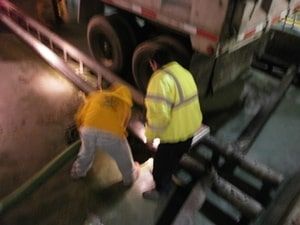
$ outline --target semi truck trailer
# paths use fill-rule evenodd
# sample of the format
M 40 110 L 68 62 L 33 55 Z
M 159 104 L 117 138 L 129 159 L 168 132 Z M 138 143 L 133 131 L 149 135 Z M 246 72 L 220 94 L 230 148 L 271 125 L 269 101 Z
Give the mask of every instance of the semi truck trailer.
M 262 41 L 272 26 L 296 12 L 300 7 L 300 0 L 160 0 L 51 0 L 56 11 L 55 15 L 62 21 L 75 20 L 80 24 L 87 26 L 87 39 L 90 52 L 96 60 L 124 78 L 133 81 L 139 89 L 145 92 L 151 73 L 148 63 L 148 58 L 157 48 L 168 47 L 175 59 L 192 72 L 197 83 L 200 97 L 204 97 L 213 94 L 218 90 L 236 80 L 244 71 L 248 69 L 252 61 L 253 54 L 259 54 L 263 51 L 266 41 Z

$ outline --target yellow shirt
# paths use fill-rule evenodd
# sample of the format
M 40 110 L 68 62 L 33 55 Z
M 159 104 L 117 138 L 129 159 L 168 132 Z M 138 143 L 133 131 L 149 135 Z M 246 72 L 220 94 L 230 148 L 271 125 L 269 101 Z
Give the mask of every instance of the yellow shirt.
M 129 90 L 126 86 L 120 85 L 116 89 L 112 90 L 108 90 L 98 91 L 90 94 L 87 98 L 85 104 L 81 107 L 76 115 L 77 126 L 87 127 L 100 129 L 117 135 L 121 137 L 126 137 L 127 135 L 126 128 L 131 115 L 131 109 L 132 103 L 131 94 Z
M 152 140 L 155 138 L 160 138 L 161 143 L 174 143 L 185 140 L 193 136 L 201 125 L 202 121 L 202 114 L 198 97 L 197 87 L 193 78 L 189 71 L 183 68 L 182 66 L 175 62 L 171 62 L 155 72 L 151 77 L 147 90 L 145 102 L 147 110 L 147 115 L 146 136 L 148 140 Z

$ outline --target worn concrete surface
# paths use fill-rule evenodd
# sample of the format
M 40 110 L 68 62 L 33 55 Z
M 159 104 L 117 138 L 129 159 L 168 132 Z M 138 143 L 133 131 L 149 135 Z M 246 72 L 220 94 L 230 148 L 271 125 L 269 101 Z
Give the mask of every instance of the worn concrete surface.
M 0 198 L 10 193 L 66 147 L 64 136 L 65 130 L 72 121 L 73 115 L 81 99 L 81 95 L 74 88 L 21 43 L 12 35 L 8 33 L 0 33 L 0 40 L 0 144 Z M 152 184 L 148 166 L 143 167 L 141 176 L 137 183 L 130 189 L 125 189 L 119 184 L 120 176 L 116 170 L 113 162 L 104 155 L 99 155 L 97 162 L 87 179 L 75 182 L 69 178 L 69 164 L 31 196 L 0 218 L 0 225 L 37 224 L 83 224 L 87 217 L 95 214 L 105 225 L 130 224 L 134 225 L 145 224 L 153 225 L 155 216 L 159 211 L 157 204 L 143 200 L 140 193 Z M 300 151 L 298 145 L 300 130 L 300 89 L 292 86 L 279 106 L 266 125 L 249 152 L 248 156 L 259 161 L 288 176 L 299 170 Z M 242 113 L 232 114 L 232 118 L 218 126 L 219 130 L 215 133 L 219 138 L 228 143 L 234 140 L 256 111 L 257 105 L 277 82 L 256 71 L 252 71 L 255 78 L 251 86 L 259 87 L 260 91 L 255 88 L 248 90 L 248 98 L 246 106 Z M 71 27 L 58 32 L 84 50 L 86 46 L 83 36 L 76 36 L 77 32 L 82 32 L 82 28 Z M 213 224 L 199 214 L 196 219 L 196 224 L 206 225 Z
M 0 140 L 1 144 L 0 151 L 0 192 L 1 198 L 11 192 L 30 177 L 62 150 L 66 147 L 64 136 L 65 130 L 72 121 L 73 115 L 80 101 L 80 97 L 74 87 L 62 78 L 42 61 L 38 59 L 32 51 L 26 48 L 12 35 L 8 33 L 2 33 L 0 39 L 1 44 L 0 49 L 0 77 L 1 75 L 0 92 Z M 63 195 L 66 199 L 75 193 L 69 193 L 70 188 L 74 190 L 73 185 L 67 176 L 60 174 L 56 179 L 48 182 L 47 186 L 43 187 L 40 191 L 16 208 L 13 212 L 1 217 L 1 224 L 19 224 L 21 223 L 36 224 L 40 223 L 41 218 L 45 218 L 48 224 L 53 224 L 50 218 L 53 217 L 53 209 L 46 209 L 45 205 L 68 205 L 71 201 L 66 200 L 61 202 Z M 38 215 L 35 219 L 31 215 Z M 62 209 L 60 213 L 65 212 Z
M 14 224 L 21 224 L 21 221 L 28 221 L 28 224 L 78 224 L 89 223 L 91 215 L 95 215 L 105 224 L 122 224 L 125 220 L 127 224 L 153 224 L 154 217 L 157 213 L 157 204 L 142 199 L 141 193 L 152 185 L 151 177 L 147 163 L 142 166 L 140 178 L 132 188 L 126 189 L 119 183 L 121 178 L 120 174 L 116 167 L 115 163 L 105 154 L 99 154 L 91 171 L 88 178 L 81 181 L 74 182 L 70 179 L 69 174 L 70 165 L 66 166 L 63 171 L 56 175 L 49 181 L 31 197 L 26 201 L 15 208 L 3 217 L 2 221 L 5 225 Z M 64 132 L 72 120 L 73 115 L 81 100 L 81 95 L 71 86 L 65 80 L 61 79 L 67 87 L 61 87 L 61 84 L 53 84 L 60 86 L 62 92 L 52 97 L 51 88 L 48 91 L 48 96 L 44 97 L 45 101 L 53 101 L 51 107 L 58 108 L 56 111 L 48 107 L 43 109 L 47 114 L 50 120 L 54 120 L 58 115 L 60 120 L 56 122 L 60 125 L 60 130 L 48 133 L 41 137 L 41 149 L 45 149 L 42 145 L 49 139 L 51 139 L 60 146 L 54 152 L 48 145 L 49 150 L 42 150 L 40 155 L 35 156 L 40 165 L 29 169 L 28 175 L 18 182 L 3 180 L 7 191 L 0 191 L 0 197 L 4 196 L 12 191 L 42 167 L 46 163 L 66 147 L 64 136 Z M 32 74 L 42 62 L 43 66 L 37 73 L 43 74 L 56 73 L 44 63 L 29 50 L 16 40 L 14 36 L 10 34 L 2 38 L 8 43 L 0 47 L 4 48 L 0 50 L 5 58 L 14 59 L 10 66 L 14 68 L 12 74 L 18 73 L 19 64 L 24 60 L 23 66 L 24 74 Z M 67 26 L 62 26 L 57 30 L 58 34 L 62 36 L 83 51 L 87 53 L 87 46 L 84 34 L 84 27 L 79 27 L 75 24 L 71 24 Z M 25 5 L 23 1 L 15 1 L 19 4 L 28 12 L 31 12 L 34 7 L 34 1 L 27 1 Z M 18 169 L 11 168 L 11 164 L 1 164 L 5 170 L 9 174 L 20 172 Z M 35 99 L 36 92 L 27 96 L 32 100 L 31 104 L 40 104 L 40 101 Z M 60 102 L 54 99 L 65 99 L 66 113 L 61 110 L 62 107 Z M 49 121 L 48 126 L 43 130 L 48 131 L 55 123 L 55 121 Z M 5 81 L 4 86 L 14 85 L 18 87 L 18 83 Z M 40 140 L 33 136 L 27 140 L 31 143 Z M 10 140 L 9 143 L 15 147 L 20 146 L 18 141 L 14 142 Z M 28 151 L 32 156 L 37 149 L 33 145 L 33 149 Z M 17 162 L 24 167 L 30 163 L 29 159 L 24 166 L 21 159 Z M 31 113 L 35 117 L 39 117 L 33 107 Z M 27 91 L 27 89 L 20 88 L 20 94 Z M 26 88 L 31 88 L 35 84 L 29 83 Z M 38 157 L 45 157 L 44 161 L 40 162 Z M 44 152 L 51 152 L 52 156 L 47 156 Z M 68 94 L 63 92 L 70 89 L 72 93 Z M 8 151 L 3 151 L 3 154 L 11 155 Z M 49 81 L 46 81 L 45 87 L 49 85 Z M 26 106 L 30 112 L 31 106 Z M 10 50 L 16 48 L 17 52 Z M 62 184 L 66 187 L 59 188 Z M 19 94 L 15 97 L 19 100 Z M 29 133 L 32 127 L 28 127 Z M 18 43 L 18 48 L 14 43 Z M 43 129 L 43 126 L 37 129 Z
M 29 178 L 66 147 L 65 130 L 72 122 L 74 113 L 82 99 L 81 94 L 69 83 L 40 59 L 11 34 L 3 32 L 0 37 L 1 44 L 0 51 L 0 73 L 1 79 L 0 88 L 1 92 L 0 111 L 0 139 L 1 143 L 0 152 L 0 197 L 4 197 Z M 152 184 L 149 169 L 146 164 L 142 169 L 141 177 L 132 188 L 126 189 L 120 185 L 120 175 L 116 169 L 115 164 L 105 154 L 99 154 L 98 158 L 87 179 L 75 182 L 70 179 L 69 175 L 70 163 L 31 196 L 1 217 L 0 221 L 2 225 L 21 224 L 83 224 L 86 219 L 96 214 L 103 224 L 112 225 L 125 223 L 134 225 L 143 224 L 154 225 L 154 219 L 160 210 L 156 203 L 145 201 L 140 194 Z M 275 112 L 250 151 L 249 156 L 288 176 L 299 169 L 299 153 L 298 144 L 300 124 L 299 115 L 300 108 L 299 89 L 292 85 L 283 101 Z M 265 101 L 264 96 L 279 82 L 256 71 L 252 71 L 255 78 L 247 92 L 249 98 L 242 113 L 237 114 L 221 126 L 216 135 L 225 142 L 232 142 L 257 110 L 257 103 Z M 212 224 L 199 213 L 196 217 L 196 224 Z
M 0 35 L 0 74 L 1 78 L 0 89 L 0 169 L 0 199 L 13 191 L 38 171 L 66 147 L 65 131 L 72 122 L 75 111 L 82 100 L 82 94 L 37 56 L 13 35 L 4 30 Z M 125 220 L 127 224 L 153 224 L 157 204 L 143 200 L 141 193 L 152 185 L 151 177 L 147 163 L 142 166 L 140 178 L 132 188 L 123 188 L 120 182 L 121 176 L 114 163 L 106 154 L 99 154 L 94 166 L 90 172 L 88 178 L 78 181 L 72 181 L 69 176 L 70 164 L 66 165 L 62 170 L 28 198 L 0 217 L 0 225 L 37 224 L 81 224 L 89 222 L 90 215 L 96 215 L 105 224 L 122 224 Z M 73 25 L 66 27 L 61 27 L 58 33 L 84 51 L 87 49 L 84 35 L 75 37 L 84 30 Z M 34 1 L 27 1 L 25 5 L 23 1 L 17 1 L 29 13 L 34 7 Z
M 0 75 L 1 79 L 0 88 L 0 188 L 0 199 L 9 194 L 37 172 L 66 147 L 65 131 L 73 122 L 73 116 L 82 99 L 82 94 L 37 56 L 13 35 L 9 33 L 0 33 Z M 151 167 L 147 163 L 142 166 L 140 178 L 132 188 L 125 188 L 120 184 L 121 176 L 114 163 L 106 154 L 99 154 L 88 177 L 80 181 L 72 181 L 69 175 L 70 163 L 65 167 L 32 195 L 0 217 L 0 225 L 62 224 L 83 224 L 89 215 L 97 214 L 104 224 L 120 224 L 124 221 L 128 224 L 154 224 L 153 220 L 156 213 L 156 203 L 145 201 L 140 194 L 152 185 L 152 178 L 149 171 Z

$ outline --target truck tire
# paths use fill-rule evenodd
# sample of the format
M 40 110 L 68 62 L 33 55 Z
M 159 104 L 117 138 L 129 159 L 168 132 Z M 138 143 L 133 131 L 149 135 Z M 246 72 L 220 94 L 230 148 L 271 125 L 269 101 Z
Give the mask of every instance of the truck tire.
M 190 50 L 179 41 L 176 39 L 170 36 L 163 35 L 156 38 L 155 37 L 155 41 L 165 46 L 166 46 L 172 50 L 173 55 L 175 55 L 175 59 L 183 66 L 186 68 L 190 67 L 189 66 L 192 54 L 192 51 Z
M 300 171 L 287 180 L 281 189 L 278 195 L 272 204 L 259 221 L 258 225 L 268 225 L 266 224 L 275 225 L 288 225 L 293 224 L 297 225 L 300 224 Z
M 130 59 L 131 59 L 133 50 L 136 45 L 136 39 L 134 33 L 131 28 L 129 24 L 123 19 L 121 15 L 115 14 L 107 17 L 98 15 L 93 17 L 88 24 L 87 34 L 88 44 L 91 53 L 97 61 L 103 65 L 107 68 L 116 73 L 127 73 L 130 68 Z
M 146 93 L 147 86 L 152 73 L 151 69 L 148 62 L 150 57 L 153 53 L 155 51 L 160 48 L 166 47 L 174 57 L 174 59 L 182 65 L 188 67 L 191 55 L 187 48 L 182 44 L 178 41 L 172 37 L 168 36 L 160 36 L 148 41 L 146 41 L 137 46 L 136 50 L 134 52 L 132 60 L 132 71 L 135 82 L 137 86 L 142 92 Z
M 138 45 L 133 54 L 132 61 L 132 70 L 133 76 L 135 83 L 140 90 L 144 93 L 146 93 L 147 86 L 152 73 L 152 71 L 149 64 L 149 59 L 154 52 L 159 49 L 162 48 L 163 45 L 155 41 L 146 41 Z

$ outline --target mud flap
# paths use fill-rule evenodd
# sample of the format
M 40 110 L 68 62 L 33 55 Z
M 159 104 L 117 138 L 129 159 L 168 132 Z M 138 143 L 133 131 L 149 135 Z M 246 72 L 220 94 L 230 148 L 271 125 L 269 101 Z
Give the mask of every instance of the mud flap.
M 194 54 L 191 62 L 190 69 L 195 78 L 199 91 L 200 96 L 212 94 L 223 87 L 231 83 L 241 76 L 245 71 L 249 69 L 252 62 L 252 58 L 259 41 L 257 41 L 233 52 L 228 53 L 221 55 L 217 58 L 212 58 L 205 56 L 201 54 Z

